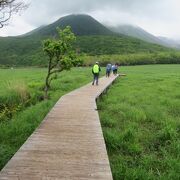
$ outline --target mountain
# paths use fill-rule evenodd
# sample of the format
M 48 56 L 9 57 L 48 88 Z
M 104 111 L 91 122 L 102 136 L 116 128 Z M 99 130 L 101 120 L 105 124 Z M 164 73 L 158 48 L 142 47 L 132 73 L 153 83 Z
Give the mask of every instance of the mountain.
M 129 36 L 137 38 L 148 42 L 157 44 L 161 43 L 160 39 L 159 39 L 155 36 L 147 32 L 141 28 L 137 26 L 129 25 L 120 25 L 116 27 L 111 27 L 110 29 L 114 32 L 115 32 Z
M 56 27 L 66 27 L 67 25 L 71 26 L 72 30 L 77 36 L 77 41 L 75 47 L 79 53 L 85 53 L 89 55 L 117 54 L 144 53 L 150 53 L 162 51 L 169 51 L 170 49 L 164 47 L 156 44 L 152 44 L 129 36 L 118 34 L 113 32 L 90 16 L 86 15 L 70 15 L 61 18 L 55 22 L 49 25 L 38 28 L 26 34 L 20 36 L 12 37 L 8 37 L 0 38 L 0 64 L 19 65 L 46 65 L 47 61 L 46 57 L 42 50 L 42 41 L 47 38 L 56 36 Z
M 132 37 L 134 37 L 150 43 L 158 44 L 164 46 L 172 48 L 177 48 L 179 47 L 178 43 L 170 39 L 163 37 L 157 37 L 153 35 L 141 28 L 137 26 L 129 25 L 120 25 L 116 27 L 110 27 L 110 29 L 114 32 L 125 35 Z
M 103 25 L 93 18 L 91 16 L 87 15 L 79 14 L 81 15 L 69 15 L 61 18 L 55 22 L 47 26 L 37 30 L 31 32 L 25 35 L 34 34 L 32 35 L 45 36 L 52 36 L 56 35 L 57 31 L 56 30 L 57 27 L 64 28 L 67 26 L 71 26 L 71 28 L 74 34 L 78 36 L 87 35 L 110 35 L 115 34 Z

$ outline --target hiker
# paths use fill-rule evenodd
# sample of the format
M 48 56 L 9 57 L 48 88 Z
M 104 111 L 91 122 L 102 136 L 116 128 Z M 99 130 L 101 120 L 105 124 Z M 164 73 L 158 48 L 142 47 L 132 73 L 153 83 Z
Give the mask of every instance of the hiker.
M 115 64 L 114 74 L 117 75 L 118 67 L 118 63 Z
M 93 76 L 93 81 L 92 85 L 94 85 L 95 81 L 97 86 L 98 85 L 99 73 L 101 70 L 101 69 L 98 62 L 96 62 L 92 69 L 92 71 L 94 78 Z
M 107 63 L 106 70 L 106 77 L 109 77 L 111 72 L 111 66 L 113 66 L 109 63 L 108 65 Z
M 118 64 L 117 63 L 112 66 L 112 70 L 114 75 L 117 75 L 118 68 Z
M 114 75 L 115 75 L 115 65 L 112 65 L 112 68 L 111 68 Z

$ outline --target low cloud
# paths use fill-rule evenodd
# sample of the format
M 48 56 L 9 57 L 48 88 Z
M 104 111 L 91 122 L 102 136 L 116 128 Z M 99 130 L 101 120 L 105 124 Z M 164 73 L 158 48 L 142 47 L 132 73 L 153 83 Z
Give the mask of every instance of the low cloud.
M 106 23 L 112 25 L 125 24 L 134 24 L 140 26 L 151 33 L 158 35 L 172 37 L 176 37 L 180 38 L 180 10 L 180 4 L 179 0 L 122 0 L 84 0 L 50 0 L 52 1 L 46 0 L 41 1 L 37 0 L 25 0 L 31 3 L 29 9 L 25 11 L 21 17 L 16 17 L 16 20 L 13 20 L 14 28 L 22 27 L 19 33 L 27 31 L 34 28 L 42 25 L 51 23 L 56 20 L 65 15 L 72 14 L 82 13 L 91 15 L 95 18 L 101 22 Z M 6 32 L 10 33 L 10 31 L 8 32 L 8 28 L 12 28 L 8 27 L 0 31 L 1 36 L 3 31 L 4 35 Z M 24 26 L 27 28 L 23 28 L 23 23 L 24 21 Z

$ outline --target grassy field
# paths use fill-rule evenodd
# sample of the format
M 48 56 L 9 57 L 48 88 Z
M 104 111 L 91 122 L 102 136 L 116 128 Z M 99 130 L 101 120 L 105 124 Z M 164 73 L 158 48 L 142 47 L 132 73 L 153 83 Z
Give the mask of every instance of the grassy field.
M 46 73 L 46 69 L 33 69 L 0 69 L 0 170 L 12 156 L 19 148 L 30 135 L 43 119 L 55 103 L 60 97 L 68 92 L 81 86 L 87 83 L 91 80 L 91 70 L 87 68 L 75 68 L 70 71 L 61 73 L 57 79 L 53 82 L 52 87 L 50 92 L 51 100 L 42 101 L 43 91 L 42 93 L 43 85 Z
M 146 66 L 122 67 L 122 72 L 128 75 L 119 79 L 111 88 L 98 104 L 98 107 L 109 157 L 114 180 L 126 179 L 130 180 L 139 179 L 143 180 L 162 179 L 175 180 L 180 179 L 180 96 L 180 65 L 150 65 Z
M 120 79 L 113 85 L 108 93 L 98 104 L 99 111 L 106 143 L 114 179 L 179 179 L 180 163 L 179 165 L 180 145 L 179 139 L 180 117 L 180 65 L 150 65 L 146 66 L 140 66 L 122 67 L 120 70 L 128 75 Z M 58 99 L 64 94 L 87 83 L 91 80 L 91 70 L 87 68 L 76 68 L 69 72 L 64 72 L 53 82 L 51 92 L 50 90 L 51 99 L 46 101 L 42 101 L 42 91 L 44 78 L 46 74 L 46 69 L 0 69 L 0 170 L 35 129 Z

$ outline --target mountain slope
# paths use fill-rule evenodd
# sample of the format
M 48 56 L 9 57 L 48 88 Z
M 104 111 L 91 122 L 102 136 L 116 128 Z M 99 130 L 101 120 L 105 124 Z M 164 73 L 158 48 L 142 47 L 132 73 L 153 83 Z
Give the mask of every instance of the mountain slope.
M 163 42 L 171 47 L 177 48 L 180 49 L 180 41 L 176 41 L 168 38 L 159 36 L 158 38 Z
M 119 25 L 121 26 L 114 27 L 110 27 L 110 29 L 114 32 L 126 35 L 128 36 L 137 38 L 142 40 L 148 42 L 161 45 L 169 47 L 176 47 L 174 43 L 169 43 L 161 38 L 155 36 L 149 33 L 143 29 L 137 26 L 127 25 Z
M 66 25 L 70 25 L 73 31 L 77 36 L 77 41 L 75 45 L 76 50 L 81 53 L 85 53 L 91 55 L 114 54 L 120 54 L 139 53 L 143 52 L 148 53 L 163 51 L 168 51 L 169 49 L 159 45 L 148 43 L 144 41 L 138 39 L 123 35 L 117 35 L 117 33 L 113 33 L 97 21 L 91 17 L 86 15 L 71 15 L 62 18 L 55 22 L 47 26 L 41 27 L 21 36 L 13 37 L 0 38 L 0 64 L 6 64 L 13 65 L 11 64 L 20 65 L 45 65 L 47 61 L 42 50 L 42 40 L 56 35 L 56 26 L 65 27 Z
M 111 27 L 111 30 L 115 32 L 129 36 L 130 36 L 146 41 L 152 43 L 159 43 L 160 40 L 154 36 L 147 32 L 141 28 L 136 26 L 128 25 L 120 25 L 116 27 Z

